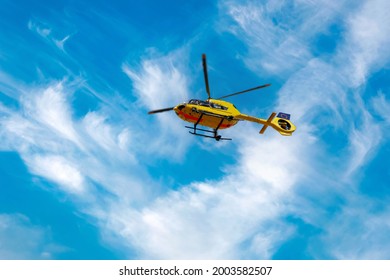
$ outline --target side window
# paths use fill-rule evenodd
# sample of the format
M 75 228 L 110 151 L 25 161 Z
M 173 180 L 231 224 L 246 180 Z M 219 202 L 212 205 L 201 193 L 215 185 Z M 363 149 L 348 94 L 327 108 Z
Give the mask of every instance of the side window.
M 218 105 L 220 104 L 210 103 L 211 107 L 217 109 L 223 110 L 227 110 L 228 108 L 224 106 Z

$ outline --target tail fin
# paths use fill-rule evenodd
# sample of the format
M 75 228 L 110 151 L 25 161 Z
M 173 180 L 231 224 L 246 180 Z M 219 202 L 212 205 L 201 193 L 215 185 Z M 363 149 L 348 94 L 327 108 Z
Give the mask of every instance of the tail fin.
M 272 122 L 275 125 L 273 126 L 281 135 L 286 136 L 291 136 L 292 134 L 296 129 L 295 125 L 290 121 L 290 114 L 279 112 L 277 116 Z

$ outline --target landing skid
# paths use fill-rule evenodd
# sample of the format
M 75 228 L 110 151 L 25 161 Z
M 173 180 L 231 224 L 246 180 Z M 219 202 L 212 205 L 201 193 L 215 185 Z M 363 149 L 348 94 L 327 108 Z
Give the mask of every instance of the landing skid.
M 218 135 L 218 132 L 217 132 L 222 123 L 224 119 L 225 118 L 221 118 L 221 120 L 216 128 L 212 130 L 203 129 L 201 128 L 197 128 L 197 126 L 201 120 L 204 114 L 205 113 L 202 113 L 197 121 L 194 125 L 193 127 L 189 126 L 185 126 L 185 127 L 193 130 L 188 132 L 194 135 L 208 138 L 212 138 L 216 140 L 216 141 L 225 140 L 233 140 L 230 138 L 224 138 L 220 135 Z M 198 131 L 202 131 L 207 133 L 211 133 L 212 135 L 203 134 L 196 132 Z
M 225 140 L 233 140 L 230 138 L 225 138 L 220 135 L 210 135 L 197 133 L 196 131 L 199 130 L 210 133 L 214 133 L 213 134 L 216 132 L 210 130 L 198 129 L 200 128 L 195 129 L 193 127 L 186 126 L 186 128 L 194 129 L 194 130 L 195 131 L 190 131 L 188 132 L 194 135 L 199 136 L 200 136 L 208 138 L 212 138 L 216 140 L 216 141 Z

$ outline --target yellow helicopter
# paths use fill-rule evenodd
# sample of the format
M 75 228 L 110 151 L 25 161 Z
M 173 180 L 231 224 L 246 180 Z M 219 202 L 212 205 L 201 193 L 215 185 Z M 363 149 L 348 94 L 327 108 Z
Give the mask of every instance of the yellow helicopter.
M 185 121 L 193 123 L 193 126 L 184 126 L 191 129 L 189 132 L 194 135 L 211 138 L 213 138 L 218 141 L 221 140 L 233 140 L 230 138 L 224 138 L 220 135 L 218 135 L 218 130 L 229 128 L 244 120 L 258 123 L 263 125 L 259 133 L 263 134 L 269 125 L 284 136 L 291 136 L 296 129 L 295 125 L 290 120 L 290 115 L 288 114 L 279 112 L 277 117 L 275 111 L 270 115 L 268 119 L 264 119 L 255 117 L 240 113 L 237 108 L 233 104 L 221 99 L 263 88 L 270 86 L 270 84 L 266 84 L 220 97 L 215 99 L 211 98 L 208 77 L 206 55 L 202 54 L 202 60 L 206 91 L 208 95 L 208 100 L 202 100 L 192 99 L 188 102 L 182 103 L 174 107 L 165 108 L 151 111 L 147 114 L 154 114 L 174 110 L 179 117 Z M 212 130 L 197 127 L 199 125 L 205 127 L 211 128 Z M 200 134 L 198 131 L 204 132 Z

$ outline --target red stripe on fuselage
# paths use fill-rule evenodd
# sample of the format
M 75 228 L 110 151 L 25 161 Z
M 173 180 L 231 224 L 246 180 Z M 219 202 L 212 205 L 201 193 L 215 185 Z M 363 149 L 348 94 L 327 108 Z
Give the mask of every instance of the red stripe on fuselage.
M 177 113 L 181 115 L 185 117 L 184 118 L 196 121 L 198 120 L 198 118 L 185 113 L 181 111 L 180 111 Z M 202 122 L 202 119 L 199 121 Z
M 182 115 L 184 118 L 195 121 L 195 122 L 198 121 L 199 118 L 192 116 L 183 112 L 184 111 L 179 111 L 178 114 Z M 226 128 L 232 126 L 231 124 L 222 124 L 221 123 L 220 128 Z M 201 118 L 200 123 L 204 120 L 202 119 Z

